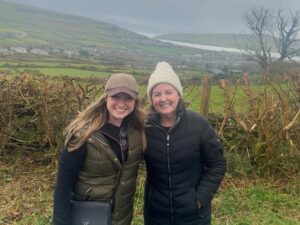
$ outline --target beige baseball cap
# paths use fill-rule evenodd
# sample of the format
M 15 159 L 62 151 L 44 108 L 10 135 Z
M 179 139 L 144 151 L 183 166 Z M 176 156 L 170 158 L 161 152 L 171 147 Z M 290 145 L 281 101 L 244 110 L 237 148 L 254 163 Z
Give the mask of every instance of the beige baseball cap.
M 119 93 L 125 93 L 131 96 L 132 98 L 137 99 L 138 97 L 138 84 L 136 80 L 132 75 L 124 73 L 114 73 L 116 74 L 112 74 L 107 81 L 105 87 L 105 94 L 108 96 L 113 96 Z

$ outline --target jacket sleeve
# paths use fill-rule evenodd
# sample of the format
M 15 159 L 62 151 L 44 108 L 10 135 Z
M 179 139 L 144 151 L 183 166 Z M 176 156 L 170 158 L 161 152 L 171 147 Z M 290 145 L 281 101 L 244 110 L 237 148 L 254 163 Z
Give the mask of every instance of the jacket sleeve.
M 86 151 L 86 147 L 84 144 L 81 148 L 72 152 L 69 152 L 65 149 L 62 151 L 59 162 L 58 172 L 54 195 L 53 222 L 52 220 L 53 225 L 69 225 L 70 221 L 69 222 L 70 208 L 70 202 L 72 195 L 73 188 L 78 177 L 79 172 L 81 168 L 85 157 Z
M 201 152 L 203 161 L 204 173 L 197 187 L 196 188 L 197 198 L 202 207 L 210 203 L 220 184 L 225 174 L 226 170 L 226 163 L 224 155 L 224 148 L 222 142 L 216 134 L 214 130 L 207 121 L 205 121 L 204 130 L 201 135 L 200 140 L 201 138 Z

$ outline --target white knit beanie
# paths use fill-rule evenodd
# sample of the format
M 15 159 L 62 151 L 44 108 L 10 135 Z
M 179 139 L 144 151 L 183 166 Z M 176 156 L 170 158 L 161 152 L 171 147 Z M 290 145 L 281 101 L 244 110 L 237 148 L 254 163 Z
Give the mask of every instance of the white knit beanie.
M 149 78 L 147 92 L 148 98 L 151 99 L 152 90 L 157 84 L 164 83 L 172 85 L 178 92 L 181 97 L 183 97 L 183 91 L 181 83 L 178 76 L 177 75 L 174 71 L 172 67 L 169 63 L 165 62 L 159 62 L 156 66 L 156 68 Z

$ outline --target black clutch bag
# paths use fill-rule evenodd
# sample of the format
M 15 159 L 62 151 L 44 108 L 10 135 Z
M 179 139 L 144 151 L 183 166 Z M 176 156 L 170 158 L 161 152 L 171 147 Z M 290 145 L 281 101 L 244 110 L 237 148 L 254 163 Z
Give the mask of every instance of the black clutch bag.
M 111 223 L 112 206 L 111 202 L 91 201 L 73 201 L 72 199 L 71 204 L 71 225 L 110 225 Z

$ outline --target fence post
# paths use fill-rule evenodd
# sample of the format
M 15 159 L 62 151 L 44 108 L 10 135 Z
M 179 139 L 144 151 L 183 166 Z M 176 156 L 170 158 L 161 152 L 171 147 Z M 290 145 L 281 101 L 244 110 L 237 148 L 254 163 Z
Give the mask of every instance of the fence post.
M 201 83 L 200 96 L 200 112 L 204 117 L 208 117 L 209 109 L 209 103 L 211 87 L 211 77 L 207 75 L 205 75 L 202 79 Z
M 296 91 L 298 95 L 298 103 L 300 103 L 300 74 L 298 74 L 297 78 L 298 78 L 296 82 Z

